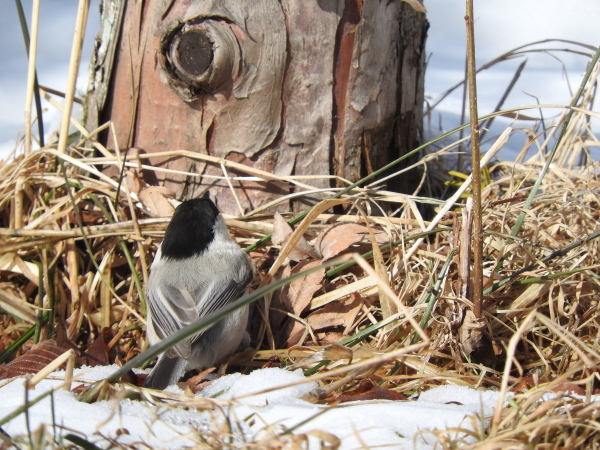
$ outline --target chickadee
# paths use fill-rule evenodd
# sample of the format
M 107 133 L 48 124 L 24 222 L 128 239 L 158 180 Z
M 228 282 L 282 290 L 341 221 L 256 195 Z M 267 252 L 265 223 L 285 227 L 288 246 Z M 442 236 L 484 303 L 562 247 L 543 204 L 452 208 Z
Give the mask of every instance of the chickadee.
M 253 277 L 253 269 L 250 259 L 231 238 L 221 214 L 211 200 L 198 198 L 184 202 L 177 207 L 166 231 L 165 236 L 152 264 L 147 290 L 148 307 L 147 324 L 149 343 L 153 345 L 187 325 L 196 321 L 242 296 Z M 189 370 L 213 367 L 222 360 L 236 351 L 245 337 L 248 318 L 248 306 L 239 309 L 221 320 L 208 330 L 188 338 L 161 355 L 151 373 L 144 382 L 144 387 L 162 389 L 177 382 Z

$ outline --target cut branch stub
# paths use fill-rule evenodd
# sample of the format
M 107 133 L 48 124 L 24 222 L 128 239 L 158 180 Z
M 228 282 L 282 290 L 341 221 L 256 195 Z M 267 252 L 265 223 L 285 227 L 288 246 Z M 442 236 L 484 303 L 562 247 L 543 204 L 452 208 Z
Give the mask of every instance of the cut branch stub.
M 171 88 L 184 100 L 190 102 L 195 100 L 205 93 L 214 93 L 228 85 L 236 78 L 240 61 L 240 52 L 236 36 L 227 22 L 220 20 L 207 19 L 200 21 L 190 21 L 182 24 L 178 22 L 164 33 L 161 40 L 161 63 L 166 72 Z
M 182 78 L 190 80 L 202 76 L 207 70 L 213 59 L 213 43 L 202 29 L 192 28 L 184 32 L 176 35 L 170 47 L 170 60 L 174 63 L 175 69 Z

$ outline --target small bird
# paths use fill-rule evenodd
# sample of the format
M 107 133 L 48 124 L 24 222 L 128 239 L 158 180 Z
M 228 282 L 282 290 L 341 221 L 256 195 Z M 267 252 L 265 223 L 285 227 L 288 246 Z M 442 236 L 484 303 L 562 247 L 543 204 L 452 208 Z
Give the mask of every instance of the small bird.
M 153 345 L 187 325 L 197 321 L 243 295 L 253 278 L 253 267 L 250 259 L 231 238 L 223 218 L 214 203 L 208 199 L 198 198 L 183 202 L 176 209 L 166 231 L 165 236 L 152 264 L 147 289 L 148 310 L 147 325 L 149 343 Z M 177 382 L 188 370 L 211 368 L 237 350 L 245 337 L 248 318 L 248 306 L 238 309 L 217 323 L 207 331 L 195 335 L 181 342 L 160 356 L 154 368 L 144 383 L 144 387 L 162 389 Z

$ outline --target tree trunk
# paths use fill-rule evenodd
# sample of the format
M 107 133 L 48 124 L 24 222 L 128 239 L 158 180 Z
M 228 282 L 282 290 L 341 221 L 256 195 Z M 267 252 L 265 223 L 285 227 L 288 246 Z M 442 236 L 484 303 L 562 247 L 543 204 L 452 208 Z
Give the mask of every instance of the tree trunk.
M 423 100 L 424 51 L 427 23 L 423 13 L 398 0 L 152 0 L 142 1 L 103 0 L 101 32 L 93 62 L 93 77 L 87 99 L 88 126 L 92 128 L 109 120 L 113 121 L 116 139 L 108 132 L 104 138 L 108 148 L 157 155 L 150 158 L 150 165 L 171 171 L 145 171 L 145 182 L 170 188 L 177 198 L 191 198 L 208 191 L 223 212 L 239 215 L 294 191 L 294 184 L 277 181 L 233 181 L 232 186 L 213 177 L 223 175 L 221 165 L 184 157 L 174 158 L 163 153 L 182 149 L 235 162 L 281 176 L 336 175 L 306 182 L 319 189 L 345 185 L 341 178 L 353 182 L 419 145 Z M 396 190 L 407 191 L 409 177 L 404 176 L 387 184 Z M 228 170 L 229 175 L 248 175 L 242 171 Z M 295 205 L 285 204 L 278 208 L 288 210 Z

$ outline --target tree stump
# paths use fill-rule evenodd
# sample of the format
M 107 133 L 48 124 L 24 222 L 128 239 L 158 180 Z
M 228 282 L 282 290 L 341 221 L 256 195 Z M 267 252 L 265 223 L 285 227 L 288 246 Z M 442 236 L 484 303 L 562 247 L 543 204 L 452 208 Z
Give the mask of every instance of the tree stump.
M 239 215 L 295 190 L 294 185 L 279 181 L 233 181 L 231 186 L 213 177 L 222 175 L 221 166 L 164 153 L 182 149 L 232 161 L 281 176 L 332 175 L 353 182 L 418 146 L 422 120 L 425 36 L 427 23 L 423 13 L 398 0 L 155 0 L 139 1 L 103 0 L 101 28 L 92 64 L 92 78 L 86 104 L 89 128 L 112 120 L 116 139 L 109 132 L 103 137 L 108 148 L 151 155 L 150 165 L 171 171 L 145 171 L 145 182 L 170 188 L 177 198 L 192 198 L 208 192 L 223 212 Z M 309 181 L 318 189 L 345 185 L 342 180 L 332 177 Z M 387 182 L 390 188 L 406 192 L 411 180 L 406 176 Z M 302 204 L 280 204 L 278 209 L 302 208 Z M 228 175 L 246 175 L 233 169 Z

